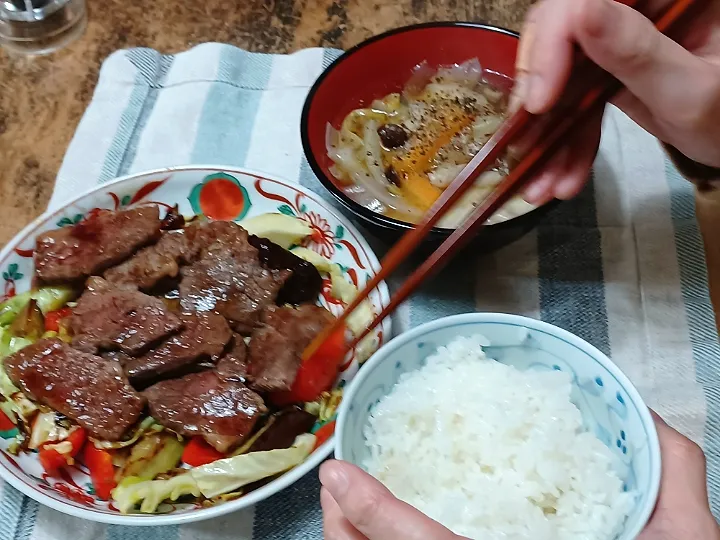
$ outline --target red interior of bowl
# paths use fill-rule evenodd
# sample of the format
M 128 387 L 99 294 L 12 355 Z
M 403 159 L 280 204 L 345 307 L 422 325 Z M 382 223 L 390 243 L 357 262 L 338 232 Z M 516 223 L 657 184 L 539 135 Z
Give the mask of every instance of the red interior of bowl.
M 326 154 L 325 138 L 327 122 L 338 127 L 345 116 L 353 109 L 367 105 L 375 99 L 400 90 L 411 76 L 414 67 L 424 61 L 433 67 L 457 63 L 476 58 L 488 73 L 489 82 L 509 88 L 514 69 L 518 40 L 511 32 L 475 25 L 447 25 L 418 27 L 399 31 L 362 45 L 347 55 L 327 72 L 315 88 L 306 111 L 306 141 L 316 162 L 327 178 L 334 180 L 328 169 L 332 163 Z

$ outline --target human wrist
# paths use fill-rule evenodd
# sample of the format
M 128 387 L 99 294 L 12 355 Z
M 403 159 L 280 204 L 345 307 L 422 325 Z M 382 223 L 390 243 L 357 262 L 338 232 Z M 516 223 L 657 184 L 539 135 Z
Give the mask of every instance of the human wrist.
M 666 143 L 661 143 L 672 162 L 681 174 L 688 180 L 696 184 L 697 188 L 701 191 L 708 191 L 716 189 L 720 186 L 720 168 L 710 166 L 697 162 L 686 156 L 675 147 Z

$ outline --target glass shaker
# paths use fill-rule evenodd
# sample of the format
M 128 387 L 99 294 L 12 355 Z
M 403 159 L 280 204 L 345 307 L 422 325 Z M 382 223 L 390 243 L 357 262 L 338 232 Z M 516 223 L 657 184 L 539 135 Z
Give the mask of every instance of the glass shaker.
M 81 35 L 86 27 L 87 17 L 85 0 L 0 0 L 0 45 L 10 52 L 24 54 L 48 54 L 63 47 Z

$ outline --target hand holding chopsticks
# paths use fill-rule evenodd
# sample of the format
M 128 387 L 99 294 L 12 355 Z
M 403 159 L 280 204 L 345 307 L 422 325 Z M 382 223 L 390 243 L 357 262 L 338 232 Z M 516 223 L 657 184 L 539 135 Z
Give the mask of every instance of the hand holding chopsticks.
M 372 290 L 395 270 L 421 242 L 431 229 L 473 184 L 480 174 L 493 165 L 506 150 L 509 144 L 538 125 L 542 134 L 514 168 L 457 229 L 443 243 L 439 248 L 414 271 L 363 333 L 350 341 L 344 353 L 353 348 L 404 301 L 424 279 L 441 269 L 457 251 L 465 245 L 494 212 L 500 208 L 529 181 L 584 124 L 591 115 L 601 113 L 605 105 L 624 86 L 617 80 L 577 51 L 568 85 L 555 106 L 544 115 L 535 116 L 522 109 L 511 115 L 443 193 L 414 229 L 410 230 L 388 253 L 383 260 L 381 269 L 334 323 L 317 337 L 304 353 L 304 359 L 309 358 L 327 338 L 343 328 L 348 315 L 364 301 Z M 676 36 L 709 4 L 711 0 L 677 0 L 652 19 L 660 32 Z M 637 8 L 639 0 L 629 0 L 625 3 Z
M 651 13 L 670 4 L 672 0 L 646 0 L 634 9 L 606 0 L 546 0 L 535 4 L 527 17 L 519 47 L 512 104 L 523 103 L 530 113 L 541 114 L 548 110 L 560 94 L 571 70 L 573 47 L 581 48 L 595 63 L 618 78 L 625 87 L 612 102 L 639 125 L 665 143 L 678 148 L 682 154 L 705 165 L 720 166 L 720 65 L 720 41 L 716 39 L 720 31 L 720 3 L 715 3 L 683 29 L 684 36 L 673 31 L 672 39 L 660 33 L 650 20 L 638 12 Z M 554 198 L 565 200 L 573 198 L 585 185 L 598 148 L 602 117 L 597 115 L 588 120 L 585 127 L 565 145 L 543 172 L 531 181 L 523 191 L 524 198 L 531 204 L 540 205 Z M 694 171 L 688 171 L 692 179 Z

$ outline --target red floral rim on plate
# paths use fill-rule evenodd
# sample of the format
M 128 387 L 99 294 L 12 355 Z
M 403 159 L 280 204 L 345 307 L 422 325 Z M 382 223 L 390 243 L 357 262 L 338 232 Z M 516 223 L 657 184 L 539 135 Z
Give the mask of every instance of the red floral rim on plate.
M 293 216 L 306 222 L 313 232 L 302 245 L 338 264 L 346 278 L 360 288 L 379 267 L 379 262 L 367 243 L 348 220 L 330 210 L 319 197 L 301 186 L 250 171 L 210 166 L 192 166 L 155 171 L 126 177 L 102 186 L 37 219 L 4 248 L 0 255 L 0 267 L 4 284 L 1 299 L 6 299 L 30 289 L 34 271 L 33 256 L 35 237 L 41 232 L 75 224 L 99 212 L 149 204 L 170 208 L 177 204 L 182 214 L 202 214 L 213 219 L 243 220 L 260 214 L 279 213 Z M 95 495 L 85 467 L 79 464 L 68 469 L 57 479 L 45 475 L 34 452 L 13 456 L 6 451 L 14 432 L 14 426 L 4 424 L 0 417 L 0 476 L 25 494 L 61 512 L 91 520 L 128 525 L 146 525 L 184 523 L 218 516 L 256 503 L 285 488 L 318 465 L 333 450 L 332 438 L 311 454 L 305 462 L 267 485 L 241 498 L 208 508 L 195 504 L 166 504 L 160 510 L 160 514 L 120 514 L 111 502 L 99 500 Z M 325 277 L 319 303 L 337 315 L 345 308 L 342 302 L 332 297 L 330 279 Z M 351 355 L 344 365 L 337 384 L 342 386 L 352 379 L 359 367 L 358 359 Z M 384 284 L 370 296 L 374 310 L 380 310 L 390 299 Z M 390 330 L 388 320 L 377 334 L 377 347 L 383 343 Z

